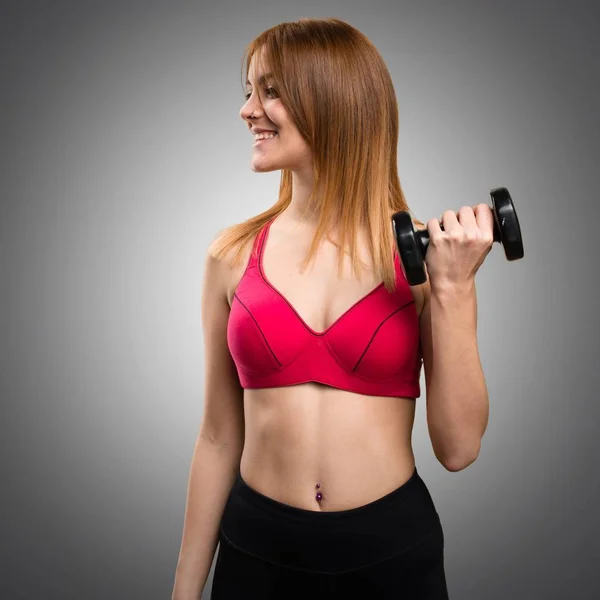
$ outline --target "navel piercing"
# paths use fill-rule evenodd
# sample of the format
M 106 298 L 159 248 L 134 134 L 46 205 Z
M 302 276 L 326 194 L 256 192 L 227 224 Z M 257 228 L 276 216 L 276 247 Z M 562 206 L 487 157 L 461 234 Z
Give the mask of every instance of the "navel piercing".
M 322 498 L 322 493 L 320 492 L 319 491 L 316 495 L 316 500 L 320 502 Z M 318 484 L 317 482 L 316 487 L 317 489 L 321 487 L 319 482 Z

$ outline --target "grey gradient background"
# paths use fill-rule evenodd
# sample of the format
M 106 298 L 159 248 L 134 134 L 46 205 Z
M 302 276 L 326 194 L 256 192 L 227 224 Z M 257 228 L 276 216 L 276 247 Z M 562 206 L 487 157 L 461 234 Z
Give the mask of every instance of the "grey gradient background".
M 600 18 L 594 2 L 437 2 L 176 3 L 172 2 L 3 2 L 0 16 L 2 61 L 0 274 L 2 455 L 0 597 L 4 599 L 170 599 L 183 522 L 187 480 L 194 441 L 203 411 L 203 347 L 200 307 L 204 252 L 217 230 L 264 210 L 276 200 L 280 172 L 258 174 L 249 169 L 252 139 L 237 112 L 243 104 L 239 64 L 246 44 L 268 26 L 302 17 L 336 16 L 353 24 L 376 44 L 391 71 L 400 107 L 399 172 L 410 207 L 424 221 L 461 206 L 489 201 L 489 189 L 505 184 L 515 201 L 524 237 L 525 259 L 509 264 L 497 243 L 477 275 L 479 348 L 490 395 L 490 420 L 478 461 L 459 473 L 448 473 L 434 458 L 426 428 L 424 395 L 418 401 L 413 441 L 418 467 L 433 495 L 445 529 L 447 583 L 452 599 L 590 599 L 599 597 L 598 437 L 598 172 L 600 160 Z M 209 598 L 212 570 L 202 598 Z

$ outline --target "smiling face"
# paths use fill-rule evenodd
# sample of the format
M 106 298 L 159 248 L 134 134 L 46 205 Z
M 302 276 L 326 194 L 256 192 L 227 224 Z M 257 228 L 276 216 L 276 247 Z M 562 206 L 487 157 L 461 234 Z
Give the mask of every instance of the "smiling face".
M 310 148 L 300 134 L 283 105 L 279 96 L 269 79 L 268 74 L 257 70 L 257 62 L 253 56 L 250 62 L 246 87 L 246 101 L 240 111 L 240 116 L 247 124 L 249 129 L 263 129 L 276 132 L 275 138 L 258 141 L 252 136 L 252 152 L 251 169 L 256 172 L 267 172 L 281 169 L 304 170 L 311 165 L 312 158 Z

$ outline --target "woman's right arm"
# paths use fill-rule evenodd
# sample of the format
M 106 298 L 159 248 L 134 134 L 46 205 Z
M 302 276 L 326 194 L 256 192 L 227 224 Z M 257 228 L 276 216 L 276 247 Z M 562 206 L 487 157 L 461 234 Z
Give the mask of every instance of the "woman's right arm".
M 240 385 L 236 369 L 228 349 L 226 336 L 229 307 L 226 294 L 227 267 L 211 255 L 209 249 L 206 256 L 202 294 L 202 323 L 204 335 L 204 411 L 191 462 L 181 546 L 176 570 L 172 600 L 200 600 L 218 543 L 220 522 L 227 498 L 239 470 L 245 432 L 244 421 L 243 390 Z

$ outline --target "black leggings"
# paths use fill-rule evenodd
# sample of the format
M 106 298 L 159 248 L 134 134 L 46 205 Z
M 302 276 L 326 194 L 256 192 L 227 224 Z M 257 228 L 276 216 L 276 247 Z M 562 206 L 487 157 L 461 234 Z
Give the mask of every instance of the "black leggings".
M 221 521 L 218 552 L 212 584 L 211 600 L 326 599 L 346 598 L 422 600 L 448 600 L 444 563 L 444 535 L 439 517 L 428 488 L 415 469 L 411 477 L 398 488 L 368 504 L 342 511 L 312 511 L 285 504 L 262 494 L 248 485 L 239 473 L 229 495 Z

